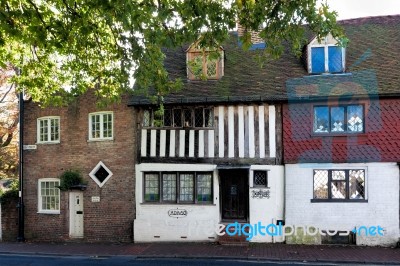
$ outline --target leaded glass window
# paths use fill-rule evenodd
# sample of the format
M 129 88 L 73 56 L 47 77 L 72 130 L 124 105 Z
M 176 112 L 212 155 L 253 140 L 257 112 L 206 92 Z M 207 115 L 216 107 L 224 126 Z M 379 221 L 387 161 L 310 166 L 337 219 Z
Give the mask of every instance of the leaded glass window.
M 362 106 L 358 105 L 354 105 L 350 106 L 347 106 L 347 121 L 348 127 L 347 125 L 348 131 L 355 132 L 363 132 L 364 129 L 363 124 L 363 110 Z
M 158 196 L 160 195 L 159 190 L 159 174 L 157 173 L 147 173 L 146 175 L 145 173 L 145 178 L 144 197 L 145 201 L 150 201 L 156 202 L 154 201 L 159 201 L 160 197 Z
M 267 171 L 253 171 L 253 186 L 258 187 L 268 187 Z
M 188 174 L 180 174 L 180 182 L 179 186 L 180 190 L 179 195 L 179 200 L 182 202 L 192 202 L 194 199 L 194 175 L 190 173 L 186 173 Z
M 212 201 L 212 175 L 210 174 L 198 174 L 197 177 L 197 201 L 200 202 L 207 203 L 205 202 L 211 203 Z
M 361 200 L 365 199 L 365 170 L 361 169 L 357 169 L 355 170 L 314 170 L 313 183 L 314 181 L 314 192 L 313 199 L 340 200 L 354 200 L 361 199 Z
M 349 105 L 345 106 L 318 106 L 314 107 L 314 118 L 313 133 L 355 133 L 364 131 L 364 126 L 363 105 Z
M 183 109 L 183 111 L 184 117 L 183 115 L 184 121 L 184 127 L 192 127 L 193 125 L 192 113 L 192 109 Z
M 144 174 L 144 202 L 157 202 L 180 203 L 198 203 L 209 204 L 213 202 L 213 176 L 211 172 L 148 172 Z
M 162 200 L 165 201 L 176 201 L 176 178 L 177 178 L 176 174 L 170 173 L 165 173 L 163 174 L 162 175 Z
M 149 110 L 144 110 L 143 113 L 143 127 L 150 127 L 151 125 L 151 111 Z

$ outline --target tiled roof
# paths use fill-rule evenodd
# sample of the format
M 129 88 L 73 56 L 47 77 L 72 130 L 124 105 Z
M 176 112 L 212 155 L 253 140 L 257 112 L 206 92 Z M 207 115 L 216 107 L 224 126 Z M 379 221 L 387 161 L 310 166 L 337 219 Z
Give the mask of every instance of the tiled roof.
M 186 57 L 184 47 L 173 50 L 167 50 L 165 64 L 172 78 L 181 78 L 185 84 L 179 92 L 172 93 L 164 98 L 164 103 L 196 103 L 205 102 L 210 103 L 225 102 L 284 101 L 294 99 L 307 99 L 345 94 L 352 95 L 391 95 L 400 93 L 400 15 L 393 16 L 369 17 L 341 21 L 350 42 L 346 50 L 346 73 L 338 75 L 324 75 L 312 76 L 308 74 L 300 58 L 296 57 L 288 51 L 282 55 L 281 59 L 267 62 L 261 67 L 256 58 L 262 54 L 263 50 L 244 51 L 238 45 L 238 40 L 235 34 L 223 45 L 225 52 L 224 69 L 225 75 L 219 81 L 188 81 L 186 77 Z M 131 101 L 132 105 L 149 104 L 148 100 L 140 96 L 133 96 Z

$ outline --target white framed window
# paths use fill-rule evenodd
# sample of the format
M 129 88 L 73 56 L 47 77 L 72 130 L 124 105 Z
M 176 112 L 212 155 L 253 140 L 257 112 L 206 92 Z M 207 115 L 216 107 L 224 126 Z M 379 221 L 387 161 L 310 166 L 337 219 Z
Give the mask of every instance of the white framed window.
M 89 175 L 96 183 L 99 187 L 101 187 L 110 179 L 113 174 L 109 168 L 101 161 L 95 166 L 95 167 L 89 174 Z
M 50 116 L 46 117 L 42 117 L 37 119 L 37 143 L 59 143 L 60 141 L 60 117 L 58 116 Z
M 56 178 L 42 178 L 44 179 L 39 179 L 38 184 L 38 213 L 56 214 L 60 214 L 60 189 L 59 191 L 60 180 Z
M 337 45 L 337 41 L 329 33 L 328 37 L 322 38 L 320 42 L 315 38 L 308 46 L 308 69 L 309 73 L 313 74 L 332 73 L 341 73 L 345 71 L 345 48 Z
M 113 112 L 97 112 L 95 113 L 90 113 L 89 116 L 89 140 L 112 140 L 113 138 Z

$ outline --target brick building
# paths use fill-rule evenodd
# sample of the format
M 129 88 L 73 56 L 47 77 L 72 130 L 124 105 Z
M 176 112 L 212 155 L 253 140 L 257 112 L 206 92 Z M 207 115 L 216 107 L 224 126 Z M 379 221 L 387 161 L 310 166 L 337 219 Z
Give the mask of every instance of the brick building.
M 121 103 L 102 109 L 97 109 L 95 96 L 89 91 L 67 107 L 59 108 L 41 108 L 38 104 L 31 102 L 25 102 L 24 133 L 24 145 L 36 145 L 24 150 L 25 235 L 28 240 L 43 240 L 62 241 L 70 239 L 82 239 L 86 241 L 98 241 L 127 242 L 132 241 L 132 223 L 135 212 L 134 197 L 134 164 L 136 140 L 135 128 L 136 124 L 136 118 L 133 114 L 133 109 L 127 107 L 128 97 L 124 97 Z M 80 171 L 88 187 L 84 190 L 77 189 L 66 191 L 60 191 L 57 187 L 60 181 L 59 177 L 65 170 L 76 169 Z

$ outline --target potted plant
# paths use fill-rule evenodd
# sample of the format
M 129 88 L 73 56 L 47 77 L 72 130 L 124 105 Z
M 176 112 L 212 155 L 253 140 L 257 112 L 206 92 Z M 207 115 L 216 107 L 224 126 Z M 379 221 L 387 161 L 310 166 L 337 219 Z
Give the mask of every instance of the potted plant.
M 60 179 L 60 184 L 59 189 L 63 191 L 74 189 L 86 190 L 87 186 L 87 182 L 84 181 L 82 176 L 80 172 L 76 170 L 67 170 L 61 174 Z

